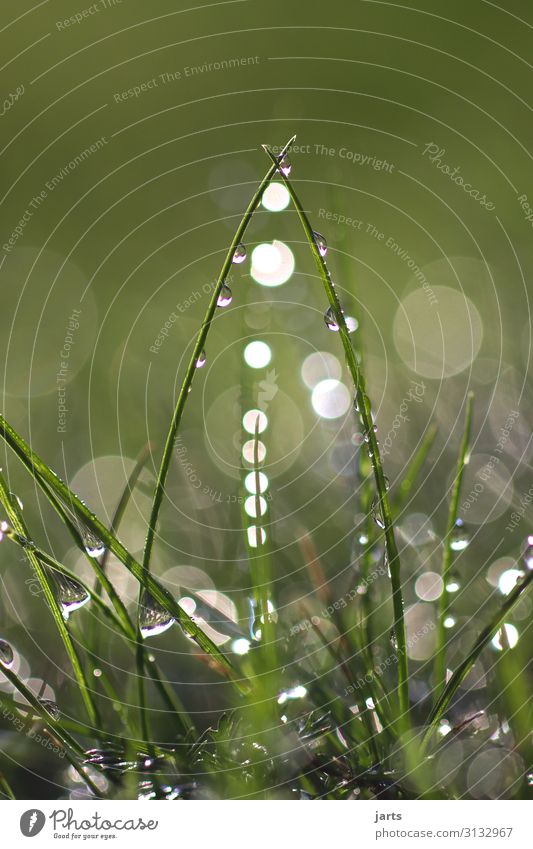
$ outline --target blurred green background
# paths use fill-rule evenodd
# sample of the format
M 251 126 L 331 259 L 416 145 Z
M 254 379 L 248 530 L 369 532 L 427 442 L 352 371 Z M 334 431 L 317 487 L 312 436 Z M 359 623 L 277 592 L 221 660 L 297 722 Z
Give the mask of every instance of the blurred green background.
M 216 276 L 244 208 L 269 164 L 260 144 L 281 146 L 296 132 L 291 175 L 312 221 L 329 242 L 329 265 L 347 312 L 360 322 L 353 338 L 363 356 L 380 439 L 391 438 L 385 464 L 393 495 L 431 420 L 440 428 L 430 461 L 399 521 L 405 547 L 406 602 L 430 609 L 432 603 L 414 590 L 416 574 L 438 569 L 452 471 L 459 445 L 466 392 L 476 392 L 474 443 L 465 482 L 462 514 L 472 539 L 460 562 L 461 588 L 455 601 L 459 642 L 471 639 L 473 612 L 486 621 L 500 573 L 513 567 L 533 517 L 527 495 L 531 484 L 530 285 L 533 198 L 531 136 L 531 6 L 526 0 L 398 3 L 350 0 L 263 3 L 252 0 L 200 4 L 102 0 L 95 4 L 4 0 L 0 30 L 2 49 L 0 320 L 3 412 L 8 420 L 102 517 L 108 521 L 136 457 L 147 441 L 153 446 L 143 481 L 128 510 L 121 535 L 134 554 L 142 550 L 150 493 L 176 395 Z M 325 573 L 334 585 L 348 586 L 358 517 L 356 461 L 360 436 L 341 384 L 349 385 L 338 338 L 324 327 L 324 293 L 294 212 L 260 208 L 247 234 L 248 260 L 232 269 L 233 304 L 219 312 L 208 339 L 206 366 L 196 376 L 182 425 L 182 452 L 172 467 L 154 560 L 154 571 L 182 596 L 189 589 L 216 589 L 233 616 L 245 621 L 249 581 L 242 517 L 241 413 L 268 393 L 265 472 L 271 481 L 267 531 L 274 551 L 274 600 L 287 629 L 302 616 L 297 602 L 311 592 L 299 538 L 310 533 Z M 47 681 L 56 696 L 69 691 L 40 597 L 33 597 L 25 560 L 1 545 L 0 634 L 17 646 L 25 676 Z M 215 674 L 191 658 L 192 644 L 172 630 L 157 642 L 162 664 L 206 724 L 227 701 L 224 684 L 198 689 L 197 682 L 219 683 Z M 2 464 L 38 542 L 74 568 L 86 569 L 29 480 L 2 448 Z M 255 246 L 281 240 L 295 258 L 295 271 L 282 286 L 265 287 L 251 277 L 249 258 Z M 527 665 L 531 603 L 526 600 L 511 620 L 518 634 L 517 663 Z M 129 659 L 109 641 L 104 648 L 126 695 L 132 685 Z M 272 358 L 265 368 L 250 368 L 242 358 L 245 345 L 257 339 L 269 344 Z M 110 567 L 126 598 L 134 604 L 135 586 L 117 563 Z M 321 379 L 338 380 L 322 407 L 310 389 Z M 327 363 L 306 358 L 318 351 L 334 355 Z M 521 511 L 517 529 L 505 529 L 517 509 Z M 385 604 L 383 632 L 388 633 L 390 612 Z M 42 753 L 32 750 L 36 773 Z

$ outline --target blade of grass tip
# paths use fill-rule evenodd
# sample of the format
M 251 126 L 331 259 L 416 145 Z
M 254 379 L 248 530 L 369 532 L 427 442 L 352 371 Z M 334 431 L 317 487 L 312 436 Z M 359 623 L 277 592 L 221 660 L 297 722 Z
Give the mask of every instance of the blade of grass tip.
M 528 569 L 523 579 L 517 583 L 491 621 L 481 632 L 475 641 L 472 647 L 450 678 L 430 715 L 428 723 L 429 727 L 425 736 L 426 745 L 436 728 L 457 690 L 470 671 L 483 650 L 502 626 L 510 611 L 531 585 L 533 581 L 533 569 Z
M 438 428 L 436 424 L 432 422 L 427 429 L 416 452 L 406 470 L 399 488 L 398 495 L 394 503 L 395 515 L 399 516 L 404 507 L 408 501 L 416 481 L 431 449 L 433 445 L 438 432 Z
M 90 721 L 96 728 L 100 723 L 99 715 L 90 689 L 73 641 L 65 622 L 61 606 L 56 597 L 50 578 L 45 569 L 35 554 L 31 549 L 25 548 L 25 554 L 37 577 L 47 603 L 50 609 L 58 632 L 70 661 L 77 684 Z M 18 503 L 11 496 L 2 473 L 0 471 L 0 500 L 7 514 L 9 524 L 17 534 L 23 537 L 29 537 Z
M 436 647 L 434 671 L 435 684 L 434 703 L 437 703 L 446 683 L 446 632 L 445 623 L 450 601 L 448 586 L 453 557 L 452 545 L 454 528 L 458 517 L 459 501 L 465 466 L 467 465 L 470 446 L 472 423 L 473 401 L 473 392 L 467 395 L 464 431 L 459 453 L 449 506 L 446 534 L 444 539 L 441 574 L 443 583 L 443 587 L 439 602 L 437 621 Z
M 74 513 L 81 523 L 102 541 L 154 598 L 180 625 L 193 639 L 204 652 L 214 658 L 240 692 L 249 693 L 249 683 L 245 678 L 237 677 L 234 667 L 207 635 L 202 631 L 171 595 L 131 554 L 124 546 L 86 506 L 25 442 L 0 413 L 0 435 L 12 449 L 39 485 L 44 481 L 62 501 L 70 505 Z
M 110 549 L 106 548 L 101 558 L 101 562 L 88 553 L 78 527 L 67 510 L 44 480 L 35 472 L 38 483 L 54 509 L 66 526 L 77 546 L 84 555 L 94 570 L 97 582 L 102 586 L 110 600 L 122 625 L 121 630 L 130 643 L 136 644 L 136 629 L 123 602 L 116 591 L 105 570 L 105 561 Z M 146 665 L 150 675 L 163 701 L 167 706 L 169 710 L 177 715 L 185 733 L 194 726 L 184 707 L 175 692 L 161 676 L 157 663 L 146 656 Z M 118 507 L 114 518 L 115 524 L 119 524 L 117 517 Z
M 339 333 L 344 350 L 346 361 L 354 384 L 356 405 L 360 416 L 368 451 L 372 465 L 383 523 L 391 581 L 397 656 L 398 660 L 398 705 L 399 709 L 398 726 L 404 730 L 409 724 L 408 664 L 399 554 L 395 538 L 390 506 L 387 492 L 388 486 L 384 475 L 380 452 L 374 427 L 370 400 L 366 392 L 365 380 L 352 346 L 343 311 L 326 263 L 318 248 L 315 236 L 307 215 L 291 182 L 284 171 L 279 168 L 280 159 L 268 147 L 264 146 L 266 152 L 277 167 L 283 181 L 291 196 L 314 257 Z
M 219 295 L 231 269 L 234 255 L 243 238 L 248 226 L 265 190 L 277 172 L 277 165 L 269 169 L 252 198 L 236 231 L 223 263 L 209 304 L 195 342 L 191 358 L 181 386 L 165 444 L 155 488 L 149 525 L 144 548 L 143 565 L 148 569 L 160 509 L 164 494 L 164 488 L 175 442 L 184 409 L 197 367 L 197 363 L 203 352 L 208 333 L 216 311 Z M 297 136 L 293 136 L 284 147 L 281 155 L 285 154 L 290 148 Z

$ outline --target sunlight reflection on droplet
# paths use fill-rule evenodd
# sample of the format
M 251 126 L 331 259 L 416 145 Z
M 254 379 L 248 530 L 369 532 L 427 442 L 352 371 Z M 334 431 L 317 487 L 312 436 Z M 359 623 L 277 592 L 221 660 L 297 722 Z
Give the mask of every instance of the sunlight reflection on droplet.
M 270 363 L 272 356 L 272 352 L 270 346 L 266 343 L 260 340 L 255 340 L 246 345 L 244 352 L 244 357 L 246 364 L 252 368 L 258 369 L 266 367 Z
M 262 197 L 262 204 L 264 208 L 270 211 L 275 212 L 281 211 L 287 207 L 290 201 L 290 195 L 284 184 L 277 182 L 273 182 L 264 190 Z
M 312 389 L 321 381 L 325 379 L 340 379 L 342 374 L 342 367 L 338 358 L 329 352 L 321 351 L 316 351 L 306 357 L 301 368 L 301 375 L 304 382 L 308 388 Z
M 245 487 L 247 491 L 254 495 L 256 494 L 256 476 L 255 472 L 250 472 L 245 479 Z M 260 493 L 264 493 L 268 489 L 269 481 L 267 475 L 262 472 L 259 472 L 259 489 Z
M 282 242 L 275 240 L 272 244 L 264 243 L 257 245 L 252 254 L 251 276 L 257 283 L 269 287 L 275 287 L 283 284 L 291 277 L 294 271 L 295 263 L 294 256 L 290 248 Z
M 245 461 L 251 464 L 254 463 L 254 457 L 255 445 L 254 440 L 249 440 L 244 443 L 242 450 L 242 455 Z M 258 441 L 258 456 L 259 462 L 263 462 L 266 456 L 266 446 L 260 441 Z
M 250 547 L 258 547 L 258 545 L 262 545 L 266 540 L 266 533 L 264 528 L 259 529 L 261 534 L 258 534 L 258 528 L 255 526 L 250 526 L 247 530 L 248 539 Z
M 253 518 L 257 518 L 256 503 L 256 498 L 254 494 L 245 500 L 244 508 L 247 515 Z M 260 515 L 262 516 L 266 513 L 267 509 L 267 503 L 265 499 L 261 496 L 259 497 L 260 507 Z
M 268 419 L 265 413 L 256 409 L 252 409 L 245 413 L 242 421 L 244 429 L 251 434 L 255 434 L 256 422 L 259 418 L 259 427 L 258 429 L 259 433 L 263 433 L 268 424 Z
M 519 637 L 518 630 L 512 624 L 504 623 L 502 629 L 505 629 L 505 635 L 510 648 L 513 648 L 517 644 Z M 501 639 L 501 629 L 500 629 L 491 641 L 493 646 L 499 651 L 503 650 Z
M 323 418 L 330 419 L 336 419 L 345 415 L 350 407 L 351 401 L 351 396 L 346 386 L 338 380 L 331 379 L 327 379 L 319 382 L 313 390 L 311 400 L 314 411 Z
M 517 569 L 508 569 L 501 574 L 498 581 L 498 588 L 503 595 L 508 595 L 515 586 L 518 579 L 523 578 L 523 573 Z
M 418 577 L 415 584 L 415 594 L 423 601 L 429 602 L 434 601 L 439 598 L 443 590 L 443 581 L 440 575 L 434 572 L 426 572 Z

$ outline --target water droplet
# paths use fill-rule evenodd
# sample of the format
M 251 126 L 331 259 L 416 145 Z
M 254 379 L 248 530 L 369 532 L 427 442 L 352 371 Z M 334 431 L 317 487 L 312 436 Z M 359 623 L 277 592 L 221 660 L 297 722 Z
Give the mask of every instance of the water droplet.
M 83 606 L 89 601 L 91 597 L 87 590 L 80 584 L 76 581 L 59 572 L 54 571 L 50 573 L 56 587 L 58 600 L 63 610 L 63 615 L 66 620 L 71 612 Z
M 335 317 L 334 310 L 330 306 L 324 315 L 324 320 L 327 328 L 334 332 L 339 332 L 339 326 Z
M 230 288 L 225 282 L 220 291 L 217 302 L 217 305 L 222 308 L 226 307 L 231 304 L 232 298 L 232 293 Z
M 9 668 L 13 664 L 14 660 L 14 655 L 13 650 L 11 646 L 6 640 L 0 639 L 0 663 L 4 666 Z
M 197 368 L 201 368 L 205 365 L 206 361 L 206 355 L 205 350 L 202 350 L 196 361 L 196 366 Z
M 529 535 L 527 539 L 527 546 L 524 552 L 523 558 L 525 565 L 528 570 L 533 570 L 533 535 Z
M 457 519 L 451 534 L 450 546 L 452 550 L 458 552 L 464 550 L 468 545 L 470 540 L 463 520 Z
M 235 249 L 232 259 L 232 263 L 239 264 L 245 261 L 247 254 L 246 247 L 241 242 Z
M 165 631 L 175 623 L 175 619 L 156 601 L 148 590 L 144 589 L 140 600 L 138 617 L 140 630 L 143 637 L 153 636 L 161 633 Z
M 9 525 L 6 521 L 2 521 L 1 523 L 0 521 L 0 543 L 5 537 L 9 537 L 11 533 L 11 529 Z
M 352 333 L 357 330 L 358 326 L 358 322 L 356 318 L 352 316 L 346 316 L 345 321 L 346 327 L 349 333 Z
M 395 631 L 391 629 L 390 636 L 390 643 L 394 651 L 398 651 L 398 643 Z
M 86 551 L 89 556 L 96 558 L 100 557 L 105 552 L 105 547 L 102 541 L 88 529 L 85 528 L 80 530 L 82 537 L 84 546 Z
M 292 163 L 287 155 L 282 155 L 278 160 L 278 166 L 280 171 L 284 176 L 288 177 L 291 171 L 292 167 Z
M 327 255 L 328 249 L 327 243 L 324 237 L 318 232 L 314 231 L 313 234 L 314 240 L 318 251 L 321 256 L 324 257 Z
M 373 519 L 378 526 L 383 529 L 385 528 L 385 521 L 384 521 L 380 497 L 376 494 L 372 502 L 371 509 L 371 515 Z
M 453 593 L 458 592 L 461 586 L 460 580 L 457 572 L 451 572 L 448 577 L 446 585 L 446 589 L 448 593 Z
M 41 705 L 50 715 L 53 719 L 58 720 L 60 716 L 60 711 L 58 705 L 54 701 L 46 699 L 38 699 Z

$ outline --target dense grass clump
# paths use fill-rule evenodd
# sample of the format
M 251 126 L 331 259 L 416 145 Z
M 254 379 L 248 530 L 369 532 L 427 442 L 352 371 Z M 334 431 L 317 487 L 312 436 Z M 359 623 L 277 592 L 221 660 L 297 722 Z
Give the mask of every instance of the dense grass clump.
M 271 164 L 252 198 L 229 247 L 193 348 L 172 416 L 153 491 L 142 558 L 136 559 L 120 540 L 120 522 L 130 494 L 138 484 L 148 453 L 143 450 L 109 528 L 75 494 L 0 415 L 0 435 L 22 464 L 94 571 L 90 585 L 35 543 L 18 500 L 0 472 L 0 499 L 3 509 L 0 537 L 19 546 L 30 564 L 43 596 L 43 615 L 51 615 L 76 692 L 68 709 L 35 692 L 13 667 L 13 646 L 0 640 L 0 670 L 12 686 L 0 694 L 4 718 L 24 733 L 39 734 L 47 747 L 51 774 L 57 772 L 57 757 L 68 761 L 64 792 L 107 798 L 239 798 L 350 799 L 455 798 L 478 795 L 527 797 L 531 755 L 530 718 L 524 670 L 514 668 L 505 622 L 512 608 L 524 596 L 533 578 L 533 540 L 529 539 L 517 565 L 516 585 L 481 623 L 474 622 L 477 636 L 449 666 L 454 559 L 468 544 L 467 532 L 458 516 L 462 480 L 470 449 L 473 397 L 467 398 L 464 429 L 450 494 L 447 524 L 442 533 L 441 591 L 435 601 L 434 657 L 426 663 L 424 692 L 409 674 L 409 642 L 427 636 L 427 630 L 407 636 L 403 596 L 409 573 L 393 518 L 401 513 L 433 444 L 435 428 L 428 429 L 393 496 L 389 490 L 361 357 L 351 342 L 352 320 L 346 317 L 327 264 L 327 240 L 314 230 L 291 181 L 288 154 L 292 139 L 278 156 L 265 146 Z M 290 194 L 324 289 L 325 326 L 338 335 L 353 384 L 354 409 L 364 440 L 358 455 L 358 512 L 367 518 L 355 533 L 353 561 L 340 591 L 325 580 L 310 537 L 302 533 L 300 543 L 308 565 L 309 593 L 297 606 L 297 615 L 278 614 L 272 588 L 273 565 L 262 517 L 267 509 L 261 496 L 260 411 L 256 419 L 250 468 L 254 478 L 254 523 L 246 531 L 252 592 L 249 622 L 224 616 L 204 591 L 191 592 L 194 610 L 179 602 L 152 573 L 153 549 L 172 460 L 191 386 L 205 359 L 206 342 L 215 313 L 232 299 L 227 281 L 233 264 L 246 260 L 245 233 L 267 186 L 280 178 Z M 208 686 L 196 695 L 200 710 L 188 711 L 181 702 L 181 695 L 150 650 L 169 628 L 181 629 L 196 646 L 198 663 L 203 661 L 223 684 L 227 711 L 214 711 Z M 465 702 L 458 692 L 493 639 L 499 639 L 498 680 L 507 695 L 508 712 Z M 120 672 L 99 668 L 99 622 L 126 646 L 137 683 L 135 694 L 121 692 Z M 106 562 L 112 554 L 139 583 L 137 614 L 133 616 L 110 578 Z M 230 651 L 222 650 L 198 623 L 199 617 L 230 637 Z M 6 758 L 1 769 L 2 792 L 13 799 L 12 765 Z M 493 784 L 482 780 L 481 765 L 494 774 Z M 383 586 L 387 581 L 390 604 L 383 613 Z

